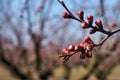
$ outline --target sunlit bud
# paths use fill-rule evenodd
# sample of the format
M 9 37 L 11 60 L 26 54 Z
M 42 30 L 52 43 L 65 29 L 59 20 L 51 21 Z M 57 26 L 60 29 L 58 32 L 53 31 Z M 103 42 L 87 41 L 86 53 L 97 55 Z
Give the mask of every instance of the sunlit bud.
M 76 45 L 75 48 L 75 52 L 78 52 L 82 50 L 82 47 L 80 45 Z
M 63 18 L 71 18 L 72 16 L 67 12 L 63 12 L 62 15 Z
M 73 45 L 69 45 L 68 48 L 69 51 L 74 51 L 75 50 L 75 46 Z
M 79 10 L 78 13 L 79 18 L 82 20 L 83 20 L 84 16 L 84 11 L 83 10 Z
M 84 11 L 83 10 L 79 10 L 78 12 L 78 16 L 83 16 L 84 15 Z
M 81 23 L 82 28 L 84 29 L 89 27 L 87 23 L 84 21 Z
M 89 24 L 92 25 L 93 20 L 93 16 L 89 15 L 88 14 L 87 19 Z
M 84 38 L 83 42 L 87 42 L 91 40 L 92 39 L 88 36 Z
M 96 20 L 95 24 L 97 25 L 99 29 L 103 29 L 102 22 L 99 18 L 98 20 Z
M 67 48 L 65 48 L 62 50 L 62 54 L 68 54 L 69 52 Z
M 93 44 L 88 44 L 86 47 L 87 50 L 90 51 L 93 49 Z
M 95 24 L 98 25 L 102 25 L 102 21 L 99 19 L 95 21 Z

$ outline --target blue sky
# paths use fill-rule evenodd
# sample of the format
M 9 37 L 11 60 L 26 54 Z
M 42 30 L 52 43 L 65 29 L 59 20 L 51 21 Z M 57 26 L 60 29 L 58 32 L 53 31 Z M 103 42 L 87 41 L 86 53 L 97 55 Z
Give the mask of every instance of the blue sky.
M 92 14 L 94 17 L 95 15 L 96 14 L 92 13 L 96 11 L 87 10 L 86 11 L 85 7 L 87 4 L 88 8 L 94 6 L 93 9 L 97 7 L 98 5 L 99 7 L 99 0 L 63 0 L 70 10 L 74 12 L 74 14 L 80 9 L 81 9 L 85 10 L 85 16 L 86 16 L 90 14 Z M 13 20 L 15 24 L 18 23 L 17 18 L 19 17 L 22 7 L 23 9 L 24 3 L 25 0 L 10 0 L 12 1 L 11 4 L 11 8 L 8 8 L 4 7 L 7 11 L 11 10 L 11 15 L 15 15 L 14 16 Z M 37 24 L 39 24 L 39 16 L 44 16 L 42 15 L 41 15 L 37 14 L 39 15 L 34 15 L 34 10 L 35 11 L 37 7 L 41 5 L 41 1 L 43 0 L 29 0 L 33 2 L 31 3 L 29 3 L 33 6 L 32 8 L 33 12 L 30 13 L 32 13 L 31 18 L 32 16 L 32 21 L 33 21 L 35 25 L 34 24 L 34 28 L 38 29 L 36 26 L 38 26 Z M 50 17 L 56 15 L 59 17 L 57 18 L 62 18 L 61 15 L 62 12 L 66 10 L 56 1 L 58 0 L 47 0 L 46 6 L 48 6 L 48 2 L 50 1 L 54 1 L 54 4 L 52 10 L 50 14 Z M 78 29 L 80 25 L 77 21 L 71 20 L 72 22 L 71 27 L 70 25 L 69 31 L 74 32 L 73 30 L 77 30 Z M 112 6 L 113 5 L 119 1 L 117 0 L 104 0 L 105 2 L 105 6 L 107 6 L 107 8 L 111 8 Z M 26 19 L 26 12 L 22 13 L 24 14 L 24 18 Z M 8 5 L 6 4 L 7 0 L 2 1 L 4 2 L 4 5 Z M 26 21 L 27 20 L 23 20 L 24 24 L 26 24 Z M 78 27 L 75 27 L 77 28 L 72 27 L 73 25 Z M 95 35 L 92 35 L 93 38 Z M 6 34 L 8 35 L 7 31 Z M 80 34 L 78 31 L 77 32 Z M 76 6 L 75 4 L 76 2 Z M 98 16 L 97 18 L 99 18 Z M 24 25 L 26 26 L 28 25 Z M 49 15 L 49 12 L 48 13 Z M 36 24 L 35 23 L 36 21 Z

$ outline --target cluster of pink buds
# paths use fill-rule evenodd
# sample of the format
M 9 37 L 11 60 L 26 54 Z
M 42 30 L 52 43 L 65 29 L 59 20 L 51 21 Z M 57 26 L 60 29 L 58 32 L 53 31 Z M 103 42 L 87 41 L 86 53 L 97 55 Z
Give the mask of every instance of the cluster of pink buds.
M 100 31 L 104 31 L 103 28 L 102 21 L 99 19 L 95 21 L 96 26 L 95 24 L 95 26 L 91 25 L 93 24 L 93 18 L 95 18 L 91 15 L 89 15 L 86 17 L 87 21 L 84 20 L 84 11 L 83 10 L 79 10 L 77 13 L 78 17 L 79 15 L 79 20 L 81 23 L 81 27 L 84 29 L 93 28 L 88 32 L 91 34 L 93 34 L 97 31 L 102 32 Z M 66 19 L 71 19 L 69 18 L 73 19 L 76 19 L 73 15 L 67 12 L 63 12 L 62 15 L 62 17 Z
M 95 21 L 96 26 L 91 25 L 93 24 L 93 16 L 92 15 L 88 15 L 87 18 L 87 23 L 84 19 L 84 13 L 81 9 L 79 12 L 78 10 L 78 15 L 81 21 L 81 25 L 83 29 L 92 28 L 89 32 L 91 34 L 96 33 L 94 32 L 103 30 L 102 21 L 99 19 Z
M 93 45 L 93 41 L 89 38 L 91 37 L 85 37 L 83 41 L 84 42 L 79 43 L 81 44 L 74 45 L 70 45 L 66 48 L 64 48 L 61 52 L 60 59 L 61 57 L 62 62 L 64 62 L 69 59 L 72 55 L 76 53 L 80 53 L 80 59 L 85 59 L 85 57 L 90 58 L 92 57 L 92 51 L 94 47 Z
M 83 41 L 83 42 L 80 43 L 80 46 L 83 48 L 80 55 L 80 59 L 84 59 L 86 57 L 91 58 L 92 56 L 92 51 L 94 47 L 93 45 L 93 41 L 89 38 L 91 37 L 85 37 Z
M 80 55 L 80 59 L 83 59 L 87 57 L 87 58 L 91 58 L 92 56 L 92 51 L 94 47 L 97 47 L 101 45 L 111 36 L 116 33 L 120 31 L 120 28 L 116 29 L 117 30 L 111 31 L 112 26 L 113 27 L 117 25 L 113 24 L 112 24 L 110 29 L 109 31 L 104 29 L 102 22 L 100 19 L 97 19 L 94 23 L 96 24 L 94 25 L 93 26 L 93 21 L 94 17 L 92 15 L 88 15 L 86 18 L 87 21 L 85 21 L 84 16 L 84 12 L 83 10 L 79 10 L 77 13 L 78 17 L 77 17 L 71 12 L 70 11 L 67 7 L 63 1 L 59 0 L 58 1 L 66 10 L 66 12 L 63 12 L 62 17 L 66 19 L 73 19 L 81 23 L 81 27 L 84 29 L 86 29 L 90 28 L 92 30 L 89 30 L 90 35 L 91 34 L 95 34 L 93 33 L 98 32 L 105 34 L 106 34 L 106 37 L 99 42 L 98 44 L 94 44 L 92 40 L 91 41 L 90 37 L 88 37 L 84 38 L 83 42 L 82 42 L 79 44 L 75 45 L 71 45 L 66 48 L 63 49 L 61 53 L 63 54 L 61 55 L 60 56 L 63 62 L 69 59 L 73 54 L 77 53 L 81 53 Z

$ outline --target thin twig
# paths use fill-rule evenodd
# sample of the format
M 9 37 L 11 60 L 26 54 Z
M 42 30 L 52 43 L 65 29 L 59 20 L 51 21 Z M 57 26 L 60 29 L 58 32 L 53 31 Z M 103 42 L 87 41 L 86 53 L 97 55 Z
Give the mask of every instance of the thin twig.
M 60 55 L 58 56 L 60 57 L 64 57 L 69 56 L 70 57 L 75 54 L 77 53 L 75 51 L 74 53 L 68 54 L 64 55 L 66 54 L 62 55 L 64 54 Z
M 103 29 L 104 30 L 99 30 L 97 31 L 103 33 L 107 35 L 111 35 L 113 33 L 109 31 L 107 31 Z
M 71 56 L 77 53 L 78 52 L 72 52 L 74 53 L 64 55 L 64 54 L 58 56 L 64 59 L 64 62 L 68 60 Z
M 73 17 L 73 15 L 67 7 L 63 1 L 58 0 L 58 2 L 70 13 Z
M 110 36 L 106 36 L 102 41 L 101 39 L 101 42 L 97 44 L 94 44 L 94 47 L 97 47 L 103 44 Z
M 96 47 L 97 47 L 101 45 L 110 37 L 114 34 L 120 31 L 120 28 L 117 29 L 112 32 L 111 32 L 108 34 L 107 35 L 100 43 L 96 44 L 93 45 Z
M 112 34 L 116 33 L 120 31 L 120 28 L 116 29 L 116 30 L 112 32 Z
M 72 13 L 67 7 L 63 1 L 57 0 L 66 10 L 72 17 L 72 19 L 74 19 L 80 22 L 81 22 L 83 21 L 79 19 L 72 14 Z

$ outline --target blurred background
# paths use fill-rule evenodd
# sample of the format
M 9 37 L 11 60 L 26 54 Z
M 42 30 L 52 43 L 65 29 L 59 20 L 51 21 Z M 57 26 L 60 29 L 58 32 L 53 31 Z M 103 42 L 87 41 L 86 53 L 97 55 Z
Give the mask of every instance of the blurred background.
M 89 34 L 88 30 L 83 30 L 80 23 L 74 20 L 62 19 L 61 13 L 66 10 L 55 0 L 0 0 L 0 80 L 120 80 L 120 33 L 117 33 L 108 39 L 101 47 L 95 48 L 93 57 L 91 59 L 87 59 L 83 60 L 79 59 L 79 54 L 76 54 L 69 59 L 66 63 L 61 63 L 58 56 L 62 48 L 66 47 L 70 44 L 79 44 L 86 35 L 91 37 L 94 42 L 97 43 L 102 39 L 103 39 L 105 35 L 98 33 L 91 35 Z M 112 30 L 120 28 L 120 0 L 63 0 L 70 10 L 72 12 L 77 16 L 77 12 L 80 10 L 84 10 L 85 14 L 85 21 L 87 15 L 94 15 L 94 21 L 97 19 L 102 19 L 105 30 Z

